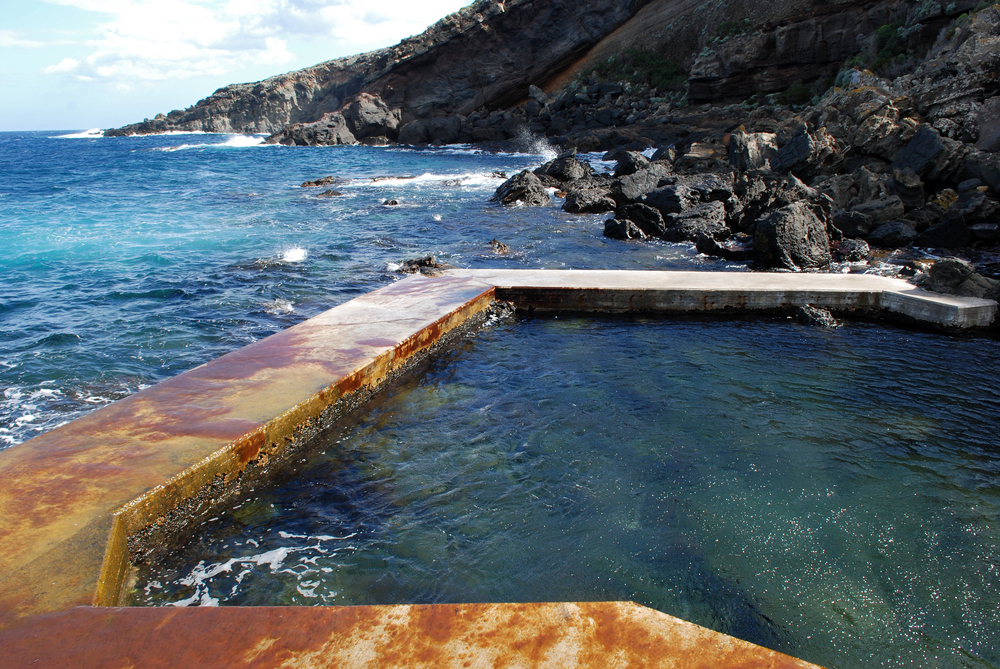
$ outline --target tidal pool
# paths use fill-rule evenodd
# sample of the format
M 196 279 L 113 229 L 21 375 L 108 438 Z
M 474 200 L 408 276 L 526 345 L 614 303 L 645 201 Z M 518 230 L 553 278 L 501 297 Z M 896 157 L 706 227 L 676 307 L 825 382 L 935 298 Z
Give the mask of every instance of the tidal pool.
M 1000 438 L 998 431 L 1000 342 L 987 338 L 954 338 L 859 322 L 827 331 L 774 320 L 704 322 L 666 319 L 559 318 L 503 321 L 459 343 L 373 402 L 353 424 L 330 431 L 284 477 L 207 522 L 198 536 L 142 569 L 134 605 L 339 605 L 407 603 L 632 600 L 690 621 L 830 667 L 1000 667 Z

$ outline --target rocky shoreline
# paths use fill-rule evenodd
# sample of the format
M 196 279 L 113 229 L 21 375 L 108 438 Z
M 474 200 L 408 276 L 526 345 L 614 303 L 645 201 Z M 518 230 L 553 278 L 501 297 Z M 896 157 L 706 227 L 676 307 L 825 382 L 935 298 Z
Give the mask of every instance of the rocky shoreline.
M 996 151 L 1000 146 L 1000 85 L 995 76 L 1000 59 L 1000 10 L 990 7 L 955 23 L 909 73 L 890 80 L 865 71 L 802 106 L 770 104 L 702 108 L 671 113 L 663 103 L 646 118 L 624 85 L 590 81 L 550 99 L 537 89 L 525 109 L 526 117 L 560 129 L 567 119 L 595 117 L 603 110 L 617 117 L 631 109 L 635 115 L 624 129 L 599 130 L 586 123 L 575 125 L 563 141 L 576 147 L 532 172 L 517 174 L 497 190 L 495 199 L 502 204 L 548 205 L 550 187 L 566 195 L 562 209 L 571 213 L 609 213 L 603 234 L 621 240 L 652 238 L 695 243 L 700 253 L 749 262 L 754 269 L 827 270 L 833 262 L 865 263 L 894 251 L 913 249 L 902 271 L 933 291 L 1000 299 L 996 259 L 1000 237 L 1000 163 Z M 617 161 L 614 174 L 595 174 L 590 165 L 575 158 L 576 148 L 589 151 L 614 147 L 603 158 Z M 989 260 L 978 274 L 971 263 L 955 258 L 932 270 L 935 259 L 953 254 Z M 659 147 L 649 160 L 640 151 L 652 146 Z
M 761 9 L 736 2 L 719 3 L 699 14 L 677 0 L 652 0 L 621 3 L 593 0 L 571 8 L 553 0 L 512 0 L 505 3 L 479 1 L 394 48 L 326 64 L 305 107 L 286 95 L 279 114 L 239 121 L 218 100 L 108 134 L 162 131 L 191 125 L 266 128 L 269 142 L 302 146 L 475 144 L 487 150 L 520 149 L 543 141 L 564 151 L 557 159 L 511 178 L 495 194 L 499 204 L 549 205 L 553 188 L 565 198 L 562 208 L 569 213 L 608 213 L 604 235 L 621 240 L 652 238 L 696 244 L 698 251 L 770 270 L 826 270 L 893 256 L 904 272 L 925 281 L 934 259 L 954 255 L 975 263 L 962 266 L 960 282 L 931 281 L 938 290 L 997 298 L 1000 264 L 1000 6 L 932 2 L 860 3 L 848 0 L 823 8 L 788 0 Z M 235 89 L 224 95 L 234 105 L 278 99 L 270 83 L 249 96 Z M 613 173 L 599 174 L 576 155 L 598 151 L 617 164 Z M 631 48 L 650 26 L 660 26 L 658 54 Z M 679 64 L 663 56 L 685 50 L 690 54 Z M 685 21 L 664 26 L 671 11 Z M 697 39 L 687 33 L 701 25 Z

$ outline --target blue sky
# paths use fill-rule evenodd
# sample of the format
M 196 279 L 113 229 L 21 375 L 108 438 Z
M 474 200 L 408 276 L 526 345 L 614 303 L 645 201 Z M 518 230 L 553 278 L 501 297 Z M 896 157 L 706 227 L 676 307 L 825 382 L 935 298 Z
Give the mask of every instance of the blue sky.
M 467 4 L 466 0 L 47 0 L 0 0 L 0 106 L 0 130 L 62 130 L 116 127 L 193 104 L 223 85 L 260 79 L 335 58 L 391 45 Z

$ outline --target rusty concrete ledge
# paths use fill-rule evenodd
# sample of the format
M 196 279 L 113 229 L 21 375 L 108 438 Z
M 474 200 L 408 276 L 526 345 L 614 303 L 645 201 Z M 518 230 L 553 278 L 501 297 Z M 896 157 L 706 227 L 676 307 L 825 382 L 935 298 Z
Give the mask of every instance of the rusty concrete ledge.
M 0 631 L 5 667 L 144 668 L 211 667 L 396 668 L 524 668 L 533 667 L 601 669 L 612 667 L 710 669 L 817 669 L 815 665 L 706 629 L 631 602 L 494 604 L 407 606 L 315 607 L 95 609 L 83 607 L 20 622 Z
M 0 617 L 47 613 L 82 604 L 113 605 L 121 602 L 129 565 L 128 539 L 216 482 L 237 480 L 249 465 L 263 462 L 295 447 L 302 430 L 345 397 L 377 387 L 406 362 L 489 306 L 494 289 L 480 281 L 458 277 L 413 277 L 356 299 L 296 326 L 154 386 L 0 454 Z
M 419 664 L 478 666 L 508 649 L 515 664 L 561 666 L 578 651 L 590 659 L 573 666 L 609 666 L 620 659 L 636 666 L 808 666 L 797 661 L 691 625 L 629 604 L 504 605 L 317 609 L 231 609 L 218 613 L 72 607 L 120 604 L 129 567 L 129 542 L 175 512 L 197 513 L 221 501 L 228 487 L 249 471 L 294 450 L 338 404 L 371 391 L 447 335 L 484 312 L 495 297 L 514 299 L 523 309 L 622 312 L 692 312 L 774 310 L 810 303 L 839 311 L 890 312 L 927 324 L 959 329 L 991 325 L 998 305 L 991 301 L 933 295 L 896 280 L 854 275 L 498 270 L 455 270 L 437 278 L 411 277 L 335 308 L 294 327 L 159 384 L 0 454 L 0 644 L 19 658 L 44 657 L 76 666 L 143 666 L 197 664 L 174 660 L 213 634 L 216 623 L 231 630 L 244 663 L 272 666 L 268 648 L 285 649 L 296 638 L 309 650 L 299 666 L 328 666 L 340 648 L 353 648 L 347 666 L 411 666 Z M 395 660 L 385 653 L 405 631 L 421 646 L 408 646 Z M 646 661 L 633 654 L 653 643 L 656 661 Z M 703 639 L 696 653 L 684 639 Z M 116 630 L 121 642 L 107 641 L 108 630 Z M 413 622 L 431 614 L 433 625 Z M 454 641 L 460 629 L 473 636 Z M 737 655 L 718 653 L 739 647 Z

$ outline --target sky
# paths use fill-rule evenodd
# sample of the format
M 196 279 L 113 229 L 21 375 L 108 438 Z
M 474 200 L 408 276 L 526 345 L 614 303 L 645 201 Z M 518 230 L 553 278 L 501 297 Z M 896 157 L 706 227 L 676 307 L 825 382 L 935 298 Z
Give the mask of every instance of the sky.
M 424 29 L 446 15 L 468 4 L 467 0 L 161 0 L 0 0 L 0 125 L 0 131 L 71 130 L 118 127 L 192 105 L 224 85 L 258 80 L 335 58 L 389 46 Z

